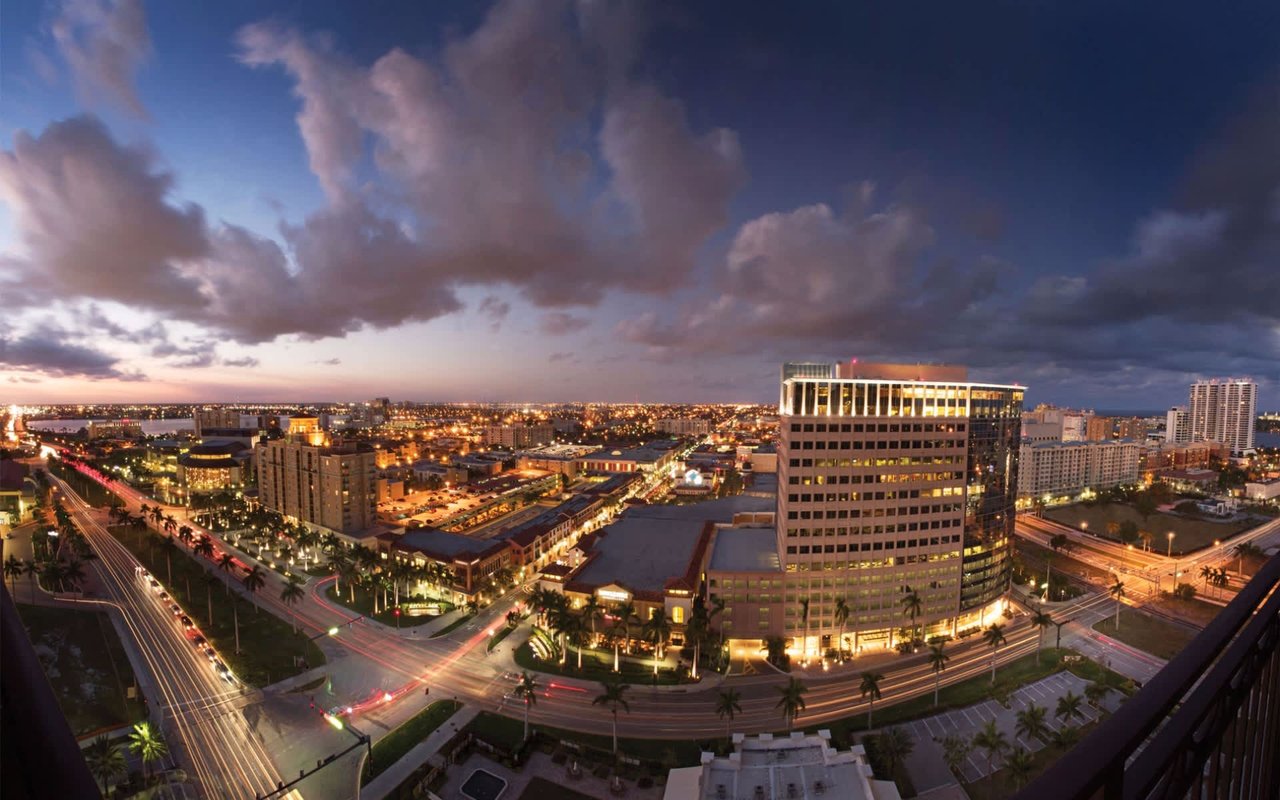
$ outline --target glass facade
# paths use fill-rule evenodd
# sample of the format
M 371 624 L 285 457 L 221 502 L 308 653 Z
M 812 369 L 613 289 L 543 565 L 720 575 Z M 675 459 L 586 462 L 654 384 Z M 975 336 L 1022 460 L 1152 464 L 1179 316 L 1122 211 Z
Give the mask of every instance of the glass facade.
M 1018 389 L 974 387 L 970 395 L 963 567 L 961 587 L 961 611 L 977 608 L 1000 597 L 1007 589 L 1011 562 L 1010 544 L 1015 521 L 1023 391 Z

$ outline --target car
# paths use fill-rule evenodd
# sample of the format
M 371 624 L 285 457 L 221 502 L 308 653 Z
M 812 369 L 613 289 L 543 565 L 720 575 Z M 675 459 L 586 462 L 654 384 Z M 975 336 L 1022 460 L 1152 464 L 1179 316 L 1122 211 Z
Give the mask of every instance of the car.
M 182 608 L 175 602 L 171 602 L 169 605 L 169 608 L 172 614 L 176 617 L 182 616 L 183 614 Z
M 168 600 L 170 596 L 167 591 L 163 590 L 159 592 L 158 597 L 163 601 Z
M 194 646 L 201 650 L 205 648 L 207 644 L 207 639 L 202 635 L 197 633 L 191 640 Z
M 152 589 L 160 589 L 160 585 L 158 581 L 154 578 L 149 578 L 149 584 Z
M 184 627 L 189 629 L 194 627 L 194 624 L 190 617 L 185 614 L 180 616 L 180 621 Z

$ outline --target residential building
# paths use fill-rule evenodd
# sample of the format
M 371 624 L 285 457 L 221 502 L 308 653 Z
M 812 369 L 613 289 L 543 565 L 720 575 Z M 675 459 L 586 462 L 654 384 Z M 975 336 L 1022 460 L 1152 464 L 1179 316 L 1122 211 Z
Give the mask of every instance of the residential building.
M 1063 429 L 1062 442 L 1087 441 L 1087 424 L 1093 415 L 1088 412 L 1067 411 L 1063 413 L 1062 420 Z
M 842 752 L 832 746 L 830 730 L 819 730 L 815 735 L 796 731 L 785 737 L 762 734 L 757 736 L 733 735 L 734 752 L 725 757 L 703 752 L 700 766 L 672 769 L 669 773 L 663 796 L 664 800 L 731 800 L 758 798 L 811 798 L 827 796 L 844 800 L 898 800 L 900 794 L 893 780 L 876 780 L 863 745 L 856 745 Z
M 1169 409 L 1166 415 L 1165 441 L 1174 444 L 1185 444 L 1192 441 L 1189 412 L 1185 406 L 1176 406 Z
M 1189 401 L 1190 432 L 1192 441 L 1214 441 L 1226 444 L 1234 456 L 1254 452 L 1254 435 L 1257 399 L 1257 384 L 1249 378 L 1226 378 L 1199 381 L 1191 385 Z
M 255 451 L 260 499 L 263 506 L 311 526 L 349 535 L 368 530 L 376 524 L 376 454 L 369 446 L 350 443 L 330 444 L 322 431 L 306 422 L 298 426 L 299 417 L 290 420 L 290 433 L 284 438 L 260 442 Z
M 1084 439 L 1086 441 L 1108 441 L 1112 439 L 1116 428 L 1116 420 L 1110 417 L 1098 415 L 1088 418 L 1086 425 L 1086 433 Z
M 1052 502 L 1076 499 L 1085 491 L 1137 483 L 1139 479 L 1141 446 L 1137 442 L 1118 440 L 1114 441 L 1022 443 L 1018 477 L 1018 496 L 1025 500 L 1046 500 Z
M 544 424 L 492 425 L 486 427 L 484 440 L 486 444 L 492 447 L 500 447 L 511 450 L 528 448 L 552 442 L 554 438 L 554 426 L 548 422 Z
M 1214 442 L 1199 442 L 1180 444 L 1172 444 L 1167 441 L 1144 447 L 1140 459 L 1140 469 L 1144 479 L 1153 480 L 1172 470 L 1205 467 L 1215 460 L 1227 457 L 1229 454 L 1224 445 Z
M 205 436 L 204 432 L 207 428 L 228 429 L 238 429 L 242 427 L 240 410 L 231 408 L 197 409 L 193 415 L 195 436 L 199 438 Z
M 1115 423 L 1115 437 L 1122 440 L 1126 439 L 1141 442 L 1146 441 L 1148 427 L 1145 419 L 1138 417 L 1128 417 L 1126 418 L 1116 418 Z
M 1061 441 L 1063 433 L 1061 420 L 1049 422 L 1026 421 L 1025 416 L 1022 425 L 1022 437 L 1024 441 L 1038 442 L 1051 441 Z
M 87 427 L 87 436 L 88 440 L 105 439 L 115 439 L 138 438 L 142 436 L 141 424 L 135 421 L 125 420 L 90 420 Z
M 656 430 L 661 433 L 666 433 L 677 436 L 703 436 L 709 434 L 713 428 L 710 420 L 698 418 L 670 418 L 658 420 L 655 426 Z

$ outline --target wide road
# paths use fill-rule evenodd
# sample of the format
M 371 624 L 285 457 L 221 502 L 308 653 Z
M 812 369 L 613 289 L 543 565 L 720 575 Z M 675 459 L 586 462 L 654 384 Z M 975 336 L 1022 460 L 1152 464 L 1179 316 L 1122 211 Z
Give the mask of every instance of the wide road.
M 518 701 L 506 699 L 513 682 L 501 676 L 513 668 L 507 656 L 487 653 L 488 630 L 502 626 L 506 612 L 520 599 L 515 589 L 485 609 L 472 621 L 445 637 L 422 639 L 368 622 L 349 623 L 353 614 L 324 597 L 331 578 L 309 581 L 305 600 L 292 608 L 279 599 L 284 577 L 265 569 L 267 584 L 256 596 L 263 607 L 322 640 L 328 653 L 341 646 L 347 655 L 323 669 L 331 676 L 327 695 L 315 702 L 352 707 L 349 722 L 376 737 L 435 699 L 449 697 L 519 717 L 523 710 Z M 933 692 L 934 676 L 921 653 L 911 657 L 889 661 L 879 658 L 827 673 L 794 671 L 808 687 L 802 725 L 819 724 L 866 712 L 869 703 L 859 694 L 860 670 L 873 669 L 884 674 L 878 708 Z M 725 723 L 715 715 L 716 692 L 705 686 L 655 688 L 637 683 L 630 691 L 632 713 L 619 715 L 619 736 L 682 739 L 722 737 Z M 530 711 L 531 722 L 608 735 L 613 718 L 603 707 L 591 705 L 600 688 L 596 682 L 539 675 L 542 694 Z M 306 697 L 276 697 L 263 705 L 266 714 L 276 714 L 291 733 L 273 753 L 288 775 L 335 750 L 335 732 L 308 710 Z M 791 676 L 766 673 L 726 678 L 723 685 L 740 692 L 742 710 L 732 722 L 734 731 L 772 731 L 784 727 L 776 690 Z M 942 676 L 942 686 L 990 672 L 993 653 L 976 635 L 948 647 L 952 658 Z M 1022 614 L 1006 624 L 1007 643 L 994 654 L 999 665 L 1035 652 L 1040 633 Z M 1052 612 L 1057 620 L 1080 618 L 1083 625 L 1064 628 L 1062 644 L 1069 647 L 1098 615 L 1109 600 L 1093 594 Z M 354 796 L 354 763 L 343 766 L 350 774 L 343 781 L 325 773 L 298 786 L 306 797 L 344 798 Z M 135 515 L 141 503 L 155 501 L 113 481 L 109 484 Z M 276 773 L 269 758 L 259 758 L 257 785 L 273 785 Z M 508 652 L 526 635 L 518 630 L 498 648 Z M 124 557 L 128 553 L 99 526 L 94 537 L 108 539 Z M 253 748 L 237 749 L 236 758 L 253 756 Z M 206 764 L 201 767 L 212 777 L 220 765 Z M 334 625 L 342 626 L 336 637 L 324 635 Z M 202 683 L 216 682 L 205 667 Z M 174 625 L 160 614 L 156 621 Z M 184 707 L 177 698 L 170 706 Z M 221 548 L 237 552 L 224 542 Z
M 160 696 L 151 699 L 171 748 L 198 784 L 205 797 L 252 798 L 275 788 L 279 775 L 263 743 L 249 725 L 241 710 L 255 699 L 218 676 L 207 659 L 187 639 L 179 623 L 137 572 L 140 565 L 128 550 L 106 531 L 95 512 L 57 476 L 49 475 L 52 483 L 60 488 L 67 510 L 100 557 L 90 563 L 106 593 L 106 599 L 119 609 Z
M 1017 519 L 1016 534 L 1041 546 L 1049 547 L 1051 536 L 1064 534 L 1072 544 L 1070 557 L 1101 569 L 1141 578 L 1143 582 L 1126 588 L 1144 590 L 1149 594 L 1155 595 L 1158 588 L 1170 589 L 1175 568 L 1183 582 L 1196 582 L 1201 566 L 1215 566 L 1235 563 L 1234 548 L 1241 543 L 1252 543 L 1264 548 L 1280 539 L 1280 519 L 1271 520 L 1188 555 L 1180 557 L 1169 557 L 1157 550 L 1145 552 L 1138 548 L 1105 539 L 1053 521 L 1021 514 Z M 1223 599 L 1229 599 L 1230 592 L 1243 586 L 1248 578 L 1235 575 Z

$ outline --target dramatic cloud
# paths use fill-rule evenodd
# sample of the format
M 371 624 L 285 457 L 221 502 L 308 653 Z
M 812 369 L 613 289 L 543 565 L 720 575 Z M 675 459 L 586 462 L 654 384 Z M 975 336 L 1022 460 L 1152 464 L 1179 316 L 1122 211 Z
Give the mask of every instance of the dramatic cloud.
M 91 105 L 106 99 L 138 117 L 147 117 L 147 112 L 138 96 L 134 83 L 135 74 L 151 52 L 151 42 L 141 0 L 66 0 L 51 27 L 51 32 L 58 49 L 70 68 L 76 88 L 83 101 Z
M 545 313 L 539 323 L 539 330 L 548 335 L 563 335 L 581 330 L 589 326 L 590 320 L 584 317 L 576 316 L 566 312 L 557 311 Z
M 124 372 L 118 368 L 119 359 L 94 348 L 68 341 L 66 332 L 51 326 L 40 326 L 20 336 L 0 338 L 0 367 L 16 370 L 38 372 L 54 376 L 69 376 L 95 379 L 142 380 L 141 374 Z
M 29 291 L 44 290 L 53 295 L 89 297 L 168 312 L 189 313 L 203 304 L 197 282 L 183 272 L 181 264 L 204 257 L 208 249 L 203 212 L 195 206 L 178 207 L 169 200 L 173 176 L 156 169 L 151 155 L 143 149 L 117 145 L 101 122 L 91 117 L 78 117 L 52 124 L 36 138 L 21 130 L 15 134 L 13 151 L 0 153 L 0 197 L 12 211 L 26 252 L 21 256 Z
M 510 304 L 495 296 L 488 296 L 483 299 L 477 308 L 478 313 L 489 318 L 491 323 L 491 330 L 497 333 L 510 311 Z

